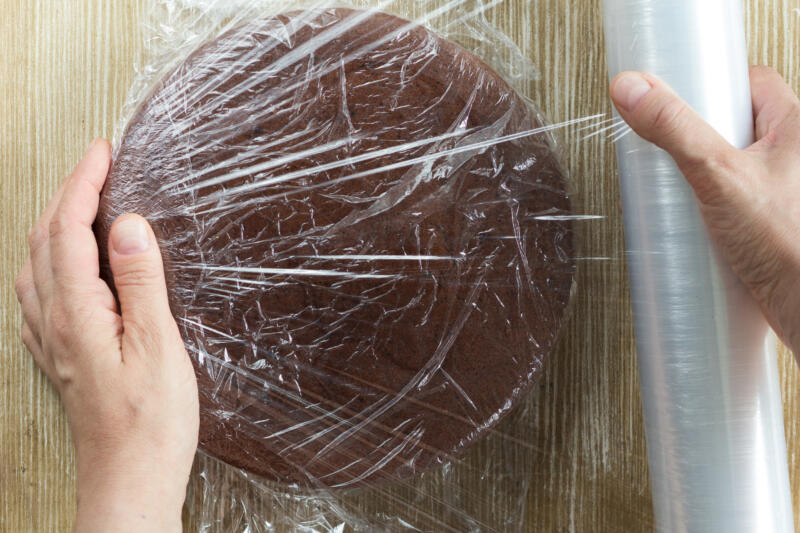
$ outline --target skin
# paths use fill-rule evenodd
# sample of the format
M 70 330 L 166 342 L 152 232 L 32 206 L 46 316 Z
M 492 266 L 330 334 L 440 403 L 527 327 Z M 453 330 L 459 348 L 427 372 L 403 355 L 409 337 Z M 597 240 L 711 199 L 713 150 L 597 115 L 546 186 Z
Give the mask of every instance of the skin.
M 111 162 L 110 144 L 102 140 L 94 142 L 71 176 L 66 180 L 30 233 L 30 257 L 18 277 L 16 288 L 24 316 L 22 338 L 37 363 L 56 388 L 64 406 L 76 452 L 78 507 L 75 532 L 165 532 L 181 530 L 181 511 L 198 438 L 199 412 L 197 387 L 193 369 L 169 308 L 160 252 L 148 223 L 138 215 L 125 215 L 115 222 L 110 235 L 110 261 L 119 298 L 119 308 L 108 286 L 99 277 L 98 249 L 91 225 L 97 213 L 99 195 Z
M 78 509 L 75 532 L 164 532 L 181 530 L 181 509 L 198 438 L 198 395 L 194 372 L 169 309 L 161 257 L 152 231 L 143 218 L 129 213 L 116 221 L 110 233 L 110 261 L 119 298 L 119 308 L 108 286 L 99 278 L 98 249 L 91 227 L 97 211 L 99 195 L 110 165 L 110 147 L 103 139 L 95 142 L 63 185 L 29 235 L 30 257 L 18 277 L 16 288 L 24 316 L 22 339 L 59 394 L 67 415 L 77 458 Z M 727 259 L 758 302 L 773 328 L 795 354 L 800 353 L 800 290 L 794 290 L 800 277 L 800 203 L 800 101 L 777 73 L 765 67 L 753 67 L 751 74 L 757 142 L 745 150 L 735 150 L 657 78 L 639 73 L 623 73 L 613 81 L 610 93 L 621 115 L 638 134 L 670 153 L 695 191 L 706 223 Z

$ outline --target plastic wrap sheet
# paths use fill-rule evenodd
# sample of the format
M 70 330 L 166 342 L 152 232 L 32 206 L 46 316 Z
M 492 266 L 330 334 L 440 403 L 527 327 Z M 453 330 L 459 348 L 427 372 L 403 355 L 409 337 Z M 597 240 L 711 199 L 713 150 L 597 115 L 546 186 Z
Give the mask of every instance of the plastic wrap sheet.
M 241 469 L 232 483 L 228 466 L 209 459 L 190 498 L 190 508 L 204 528 L 221 530 L 368 531 L 509 531 L 520 527 L 532 471 L 488 455 L 479 469 L 461 461 L 460 454 L 487 435 L 509 443 L 509 453 L 534 455 L 525 424 L 501 434 L 493 428 L 529 390 L 555 344 L 574 285 L 576 248 L 567 175 L 548 132 L 552 128 L 513 87 L 534 78 L 537 72 L 510 40 L 482 17 L 492 4 L 443 3 L 373 4 L 364 9 L 272 2 L 173 1 L 161 2 L 149 20 L 147 58 L 135 84 L 115 146 L 114 163 L 102 198 L 97 227 L 101 245 L 113 219 L 134 210 L 150 220 L 162 246 L 174 314 L 196 367 L 201 397 L 201 451 Z M 445 13 L 450 23 L 436 26 Z
M 579 295 L 596 310 L 604 297 L 622 298 L 616 249 L 603 232 L 603 214 L 579 206 L 550 131 L 568 126 L 570 141 L 598 138 L 618 143 L 627 238 L 655 509 L 662 530 L 791 530 L 774 362 L 760 316 L 708 242 L 690 190 L 667 157 L 641 142 L 617 119 L 594 115 L 550 125 L 533 106 L 536 69 L 514 43 L 483 16 L 498 3 L 460 0 L 342 4 L 261 1 L 161 0 L 146 20 L 146 52 L 115 138 L 115 159 L 97 223 L 101 246 L 111 221 L 124 211 L 138 211 L 151 221 L 163 248 L 173 311 L 196 367 L 201 395 L 201 452 L 188 500 L 189 521 L 205 531 L 519 531 L 523 526 L 529 489 L 536 483 L 560 498 L 554 473 L 538 461 L 554 444 L 538 438 L 532 399 L 524 399 L 550 356 L 566 318 L 578 263 L 596 254 L 605 292 Z M 737 1 L 661 2 L 610 0 L 605 3 L 610 70 L 644 69 L 662 76 L 733 141 L 747 143 L 746 81 Z M 569 431 L 591 433 L 600 408 L 588 391 L 583 416 Z M 580 254 L 576 231 L 579 219 L 592 228 L 591 250 Z M 630 468 L 605 464 L 605 442 L 596 442 L 591 456 L 605 468 Z M 708 90 L 719 78 L 729 79 L 728 99 Z M 573 325 L 571 344 L 581 345 L 584 325 Z M 597 380 L 614 380 L 602 363 Z

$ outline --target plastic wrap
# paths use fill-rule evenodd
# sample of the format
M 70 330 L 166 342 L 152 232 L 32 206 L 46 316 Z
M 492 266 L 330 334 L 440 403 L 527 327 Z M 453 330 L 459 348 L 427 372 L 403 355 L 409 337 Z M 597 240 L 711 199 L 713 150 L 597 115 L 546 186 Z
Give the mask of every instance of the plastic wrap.
M 521 531 L 531 486 L 558 487 L 552 467 L 539 463 L 552 443 L 536 435 L 551 420 L 536 421 L 528 392 L 551 356 L 568 313 L 579 261 L 596 259 L 579 252 L 576 221 L 602 219 L 604 214 L 580 209 L 550 131 L 570 126 L 570 141 L 603 137 L 618 145 L 654 502 L 662 531 L 790 531 L 791 519 L 776 374 L 762 318 L 709 244 L 690 191 L 668 158 L 634 136 L 616 120 L 593 114 L 552 125 L 535 110 L 537 70 L 514 42 L 484 17 L 498 2 L 441 1 L 340 3 L 248 0 L 159 0 L 147 20 L 146 52 L 115 139 L 114 164 L 100 205 L 99 244 L 116 215 L 133 210 L 147 217 L 159 237 L 170 287 L 172 309 L 195 365 L 201 394 L 201 451 L 187 502 L 190 521 L 204 531 Z M 738 2 L 645 2 L 606 1 L 610 70 L 641 69 L 661 75 L 732 140 L 745 144 L 752 129 L 745 116 L 747 83 Z M 715 76 L 742 90 L 723 97 L 707 92 Z M 588 397 L 589 410 L 571 431 L 588 431 L 600 408 Z M 614 250 L 601 249 L 596 260 L 616 260 Z M 570 328 L 578 345 L 584 326 Z
M 621 138 L 617 145 L 639 365 L 654 505 L 658 531 L 713 532 L 792 532 L 793 526 L 780 393 L 774 344 L 758 308 L 711 243 L 692 192 L 670 156 L 633 134 Z M 753 142 L 753 122 L 741 0 L 604 0 L 605 24 L 610 76 L 626 70 L 646 71 L 664 80 L 732 144 L 744 148 Z
M 203 527 L 230 530 L 342 531 L 345 526 L 359 530 L 508 531 L 520 526 L 531 471 L 511 469 L 503 457 L 488 457 L 478 470 L 459 456 L 489 434 L 514 454 L 532 452 L 524 423 L 508 434 L 493 429 L 524 398 L 553 349 L 573 290 L 577 256 L 567 172 L 560 162 L 546 122 L 512 85 L 537 75 L 512 42 L 481 16 L 492 4 L 414 4 L 411 12 L 386 3 L 369 7 L 404 15 L 322 5 L 162 1 L 152 19 L 149 59 L 134 88 L 117 143 L 96 226 L 100 244 L 116 216 L 134 210 L 149 219 L 162 247 L 173 312 L 196 368 L 201 397 L 201 450 L 238 468 L 243 484 L 231 483 L 213 460 L 202 473 L 202 491 L 189 497 Z M 484 484 L 487 496 L 483 508 L 468 508 L 469 491 Z M 257 494 L 266 514 L 247 507 L 245 492 Z M 215 506 L 228 507 L 223 523 L 213 523 Z M 435 24 L 444 13 L 453 21 L 442 28 Z M 392 514 L 374 502 L 391 503 Z

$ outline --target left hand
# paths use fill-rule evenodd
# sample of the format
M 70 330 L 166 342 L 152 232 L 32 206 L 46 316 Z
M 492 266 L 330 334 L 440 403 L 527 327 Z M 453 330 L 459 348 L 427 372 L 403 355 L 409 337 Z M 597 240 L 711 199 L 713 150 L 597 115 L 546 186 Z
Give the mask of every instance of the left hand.
M 119 300 L 120 309 L 108 285 L 99 276 L 98 246 L 91 227 L 98 210 L 99 196 L 111 163 L 110 145 L 102 140 L 94 142 L 71 176 L 63 184 L 29 235 L 30 257 L 18 277 L 16 287 L 24 318 L 22 338 L 39 366 L 54 385 L 63 402 L 76 451 L 78 504 L 75 532 L 180 531 L 182 506 L 198 438 L 199 414 L 197 386 L 194 371 L 170 311 L 160 251 L 153 232 L 143 217 L 124 214 L 111 227 L 109 259 Z

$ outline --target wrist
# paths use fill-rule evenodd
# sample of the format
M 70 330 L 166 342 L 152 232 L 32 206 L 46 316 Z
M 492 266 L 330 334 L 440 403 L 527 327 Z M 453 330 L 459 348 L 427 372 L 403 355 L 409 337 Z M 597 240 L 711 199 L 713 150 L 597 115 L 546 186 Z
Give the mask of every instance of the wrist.
M 182 468 L 174 468 L 159 460 L 155 461 L 134 450 L 128 451 L 117 450 L 112 454 L 98 453 L 87 450 L 80 450 L 77 459 L 77 493 L 78 507 L 75 528 L 75 533 L 147 531 L 181 532 L 181 515 L 189 474 Z

